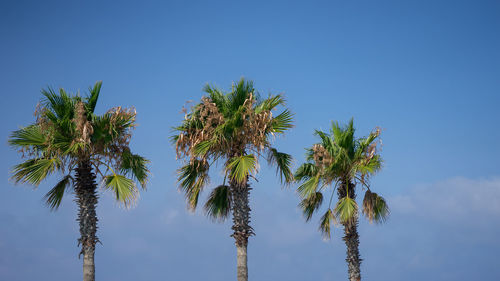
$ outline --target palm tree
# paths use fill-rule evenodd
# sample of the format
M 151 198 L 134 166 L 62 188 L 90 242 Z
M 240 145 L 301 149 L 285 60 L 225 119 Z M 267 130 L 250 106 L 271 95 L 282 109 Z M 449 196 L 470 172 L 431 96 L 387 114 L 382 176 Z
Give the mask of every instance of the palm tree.
M 258 158 L 265 153 L 268 162 L 276 166 L 282 182 L 288 182 L 294 179 L 290 169 L 291 163 L 291 156 L 285 153 L 279 152 L 271 146 L 270 139 L 277 134 L 282 134 L 292 127 L 292 114 L 287 108 L 275 117 L 272 111 L 285 103 L 282 95 L 272 95 L 265 99 L 261 99 L 255 90 L 251 81 L 246 81 L 242 78 L 239 82 L 233 85 L 230 92 L 225 93 L 218 89 L 208 85 L 203 89 L 208 95 L 202 98 L 200 103 L 194 106 L 190 113 L 186 113 L 185 118 L 180 126 L 174 129 L 179 133 L 171 138 L 176 146 L 177 158 L 186 158 L 185 165 L 178 170 L 179 176 L 180 189 L 185 193 L 188 205 L 193 211 L 196 207 L 200 193 L 204 187 L 208 185 L 209 177 L 209 170 L 213 163 L 217 161 L 223 163 L 224 182 L 212 190 L 204 207 L 207 215 L 215 220 L 223 221 L 232 213 L 233 224 L 232 228 L 237 250 L 237 280 L 242 281 L 248 280 L 247 258 L 247 250 L 248 238 L 255 233 L 250 225 L 249 193 L 251 189 L 248 180 L 255 177 L 258 169 Z
M 59 207 L 65 193 L 74 192 L 79 209 L 77 221 L 80 225 L 80 237 L 78 241 L 81 251 L 79 256 L 83 255 L 83 281 L 95 281 L 95 266 L 94 261 L 95 245 L 99 240 L 96 235 L 97 225 L 96 207 L 98 200 L 96 179 L 99 175 L 106 190 L 111 190 L 118 201 L 129 207 L 134 202 L 138 194 L 137 181 L 144 189 L 149 173 L 147 166 L 148 160 L 139 155 L 131 153 L 129 145 L 135 123 L 136 112 L 133 108 L 127 109 L 120 107 L 113 108 L 102 115 L 95 115 L 94 110 L 98 100 L 102 82 L 97 82 L 87 97 L 71 96 L 64 89 L 60 89 L 58 94 L 51 89 L 42 90 L 43 98 L 35 113 L 36 121 L 32 124 L 13 132 L 9 140 L 9 144 L 20 151 L 25 161 L 13 167 L 13 178 L 16 183 L 27 183 L 37 186 L 52 173 L 59 172 L 63 175 L 61 179 L 45 196 L 46 203 L 53 211 Z
M 338 222 L 344 226 L 344 238 L 347 248 L 347 258 L 349 281 L 361 281 L 360 265 L 358 225 L 358 206 L 356 202 L 356 186 L 362 185 L 366 190 L 362 205 L 362 213 L 372 222 L 380 223 L 385 221 L 389 214 L 388 206 L 382 197 L 371 191 L 368 180 L 371 175 L 380 170 L 382 161 L 377 151 L 377 140 L 380 134 L 380 129 L 377 129 L 364 138 L 354 138 L 353 118 L 347 125 L 342 127 L 336 122 L 332 122 L 331 135 L 321 131 L 316 130 L 314 134 L 320 138 L 320 142 L 307 149 L 306 158 L 307 162 L 301 165 L 294 174 L 295 180 L 301 183 L 297 190 L 302 199 L 300 206 L 307 221 L 311 220 L 312 214 L 321 207 L 324 192 L 329 192 L 330 197 L 327 210 L 321 218 L 319 229 L 326 239 L 330 239 L 331 225 Z M 332 201 L 336 189 L 338 200 L 332 209 Z

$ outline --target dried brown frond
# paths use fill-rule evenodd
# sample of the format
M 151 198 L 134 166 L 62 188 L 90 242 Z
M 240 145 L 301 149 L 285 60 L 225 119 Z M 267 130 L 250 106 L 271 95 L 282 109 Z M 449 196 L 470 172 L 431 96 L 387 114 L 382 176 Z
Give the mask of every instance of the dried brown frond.
M 313 154 L 314 160 L 317 166 L 320 167 L 327 167 L 332 164 L 334 159 L 333 158 L 327 150 L 320 144 L 316 144 L 312 146 L 313 152 Z

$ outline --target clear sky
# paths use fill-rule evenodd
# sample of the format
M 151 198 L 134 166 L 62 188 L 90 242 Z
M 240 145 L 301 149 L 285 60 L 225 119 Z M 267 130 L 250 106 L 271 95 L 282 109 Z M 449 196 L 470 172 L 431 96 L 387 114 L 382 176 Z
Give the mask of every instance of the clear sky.
M 205 83 L 212 83 L 226 89 L 242 76 L 252 80 L 261 93 L 284 93 L 291 109 L 296 115 L 296 127 L 284 137 L 277 139 L 277 147 L 295 156 L 295 167 L 304 160 L 304 148 L 314 143 L 313 129 L 328 129 L 331 120 L 345 121 L 354 116 L 359 136 L 367 135 L 375 126 L 382 126 L 384 169 L 372 179 L 372 188 L 387 198 L 393 215 L 385 225 L 371 225 L 363 221 L 360 228 L 362 271 L 365 280 L 500 280 L 498 259 L 500 230 L 500 129 L 500 1 L 400 1 L 155 1 L 0 1 L 0 76 L 2 107 L 0 114 L 1 151 L 0 226 L 0 280 L 46 280 L 63 281 L 81 279 L 81 260 L 78 261 L 76 207 L 70 196 L 66 198 L 58 212 L 52 213 L 43 205 L 42 198 L 54 182 L 53 177 L 36 188 L 14 184 L 9 180 L 9 168 L 20 161 L 19 155 L 6 144 L 10 132 L 33 121 L 33 110 L 41 97 L 39 89 L 50 86 L 83 92 L 98 80 L 104 80 L 97 112 L 119 105 L 137 107 L 139 125 L 133 139 L 133 150 L 151 159 L 152 179 L 147 191 L 143 192 L 136 208 L 127 211 L 114 204 L 110 194 L 102 194 L 98 208 L 100 244 L 96 250 L 97 279 L 113 281 L 152 280 L 198 280 L 215 281 L 235 279 L 236 255 L 229 223 L 213 224 L 200 211 L 189 213 L 175 183 L 175 171 L 180 165 L 168 140 L 173 126 L 182 120 L 181 108 L 187 100 L 200 100 Z M 251 195 L 252 223 L 257 235 L 249 240 L 249 279 L 262 281 L 347 280 L 342 229 L 335 228 L 332 241 L 323 241 L 317 230 L 318 215 L 306 224 L 297 208 L 298 198 L 293 189 L 282 189 L 272 170 L 263 165 Z

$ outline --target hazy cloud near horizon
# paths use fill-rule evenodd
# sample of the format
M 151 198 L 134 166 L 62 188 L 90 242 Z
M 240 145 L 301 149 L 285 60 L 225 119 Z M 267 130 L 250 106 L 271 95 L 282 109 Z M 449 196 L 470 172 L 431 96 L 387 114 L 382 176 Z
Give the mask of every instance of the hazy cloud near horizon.
M 500 244 L 497 238 L 500 233 L 499 220 L 500 178 L 472 179 L 462 177 L 415 186 L 387 199 L 391 207 L 391 217 L 385 225 L 370 225 L 363 218 L 360 227 L 361 244 L 360 249 L 364 260 L 362 270 L 367 280 L 465 280 L 481 279 L 490 281 L 500 274 L 495 260 L 484 258 L 500 251 Z M 195 213 L 189 213 L 181 203 L 176 206 L 145 206 L 124 213 L 107 202 L 101 202 L 100 207 L 100 236 L 104 245 L 98 245 L 97 272 L 107 280 L 154 280 L 154 276 L 172 274 L 175 280 L 224 280 L 233 276 L 234 256 L 229 224 L 212 224 L 199 210 Z M 307 224 L 296 207 L 297 197 L 291 190 L 277 191 L 271 195 L 254 189 L 252 196 L 253 222 L 257 235 L 251 238 L 249 251 L 252 276 L 255 280 L 275 280 L 280 277 L 289 280 L 305 280 L 313 275 L 318 280 L 329 280 L 345 275 L 344 257 L 345 247 L 341 239 L 342 230 L 336 227 L 331 241 L 323 241 L 317 230 L 317 217 Z M 78 248 L 74 245 L 77 235 L 77 224 L 72 224 L 73 202 L 68 198 L 64 201 L 65 207 L 58 214 L 59 219 L 52 217 L 43 222 L 38 220 L 39 214 L 28 217 L 11 213 L 2 220 L 12 227 L 0 231 L 0 274 L 12 280 L 26 280 L 47 274 L 46 269 L 61 270 L 61 277 L 53 276 L 53 280 L 64 280 L 78 272 L 79 262 L 75 257 Z M 35 265 L 47 264 L 44 269 L 36 267 L 23 271 L 18 265 L 31 261 Z M 181 273 L 175 270 L 188 262 L 195 270 Z M 63 240 L 55 239 L 54 229 L 63 229 L 66 233 Z M 328 271 L 322 271 L 319 261 L 333 265 Z M 27 257 L 27 251 L 40 254 Z M 112 237 L 116 232 L 122 232 L 121 237 Z M 109 274 L 119 269 L 121 274 Z M 154 208 L 164 209 L 158 213 Z M 45 259 L 52 259 L 48 265 Z M 456 265 L 467 263 L 466 267 Z M 211 268 L 221 269 L 214 272 Z

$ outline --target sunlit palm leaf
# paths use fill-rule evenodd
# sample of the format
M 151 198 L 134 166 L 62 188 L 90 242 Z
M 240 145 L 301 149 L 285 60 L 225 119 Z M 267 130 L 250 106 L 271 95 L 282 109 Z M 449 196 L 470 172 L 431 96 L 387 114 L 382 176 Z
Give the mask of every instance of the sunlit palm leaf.
M 104 177 L 104 184 L 107 189 L 111 189 L 113 191 L 116 200 L 124 204 L 125 207 L 129 207 L 130 205 L 134 203 L 137 198 L 138 194 L 138 190 L 137 189 L 134 181 L 122 175 L 116 174 L 111 175 Z
M 33 125 L 14 131 L 11 135 L 9 139 L 9 143 L 11 146 L 22 147 L 26 147 L 30 146 L 41 147 L 45 145 L 45 137 L 40 126 Z
M 319 179 L 319 174 L 316 176 L 312 177 L 307 180 L 301 185 L 297 188 L 297 190 L 302 198 L 307 198 L 317 191 L 317 188 L 320 180 Z
M 227 169 L 229 172 L 229 176 L 233 179 L 240 183 L 244 182 L 250 174 L 255 174 L 257 169 L 256 160 L 255 156 L 252 154 L 244 155 L 230 159 L 227 165 Z
M 19 182 L 32 184 L 36 186 L 49 175 L 53 172 L 62 168 L 61 165 L 62 163 L 60 159 L 56 158 L 51 158 L 47 159 L 43 158 L 37 159 L 31 159 L 24 162 L 13 167 L 12 173 L 14 173 L 12 177 L 16 183 L 20 183 Z
M 294 175 L 295 180 L 298 181 L 306 180 L 311 178 L 317 176 L 319 171 L 317 167 L 312 163 L 304 163 L 297 169 Z
M 344 197 L 340 199 L 339 200 L 334 209 L 335 215 L 339 220 L 340 222 L 345 224 L 350 223 L 357 218 L 358 206 L 355 200 L 349 197 Z

